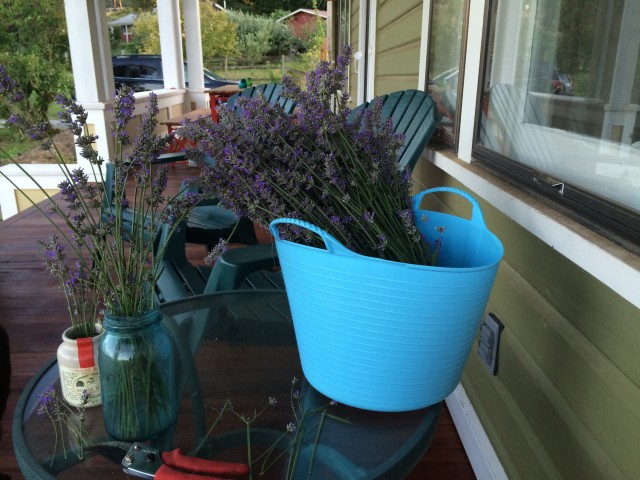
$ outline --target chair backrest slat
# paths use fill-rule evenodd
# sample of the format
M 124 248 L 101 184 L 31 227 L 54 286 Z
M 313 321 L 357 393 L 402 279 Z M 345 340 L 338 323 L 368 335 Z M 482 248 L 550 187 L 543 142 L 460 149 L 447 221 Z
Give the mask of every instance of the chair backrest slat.
M 255 98 L 261 93 L 269 103 L 273 104 L 278 103 L 286 114 L 291 114 L 296 105 L 296 102 L 292 100 L 282 96 L 282 92 L 283 88 L 282 84 L 274 83 L 269 84 L 263 84 L 247 88 L 240 92 L 230 97 L 227 102 L 228 107 L 234 110 L 237 108 L 236 102 L 239 97 L 248 98 Z
M 392 118 L 395 132 L 404 135 L 405 141 L 399 155 L 398 162 L 400 168 L 408 167 L 412 172 L 421 154 L 437 126 L 440 118 L 434 101 L 426 92 L 418 90 L 404 90 L 376 97 L 375 101 L 382 101 L 382 108 L 381 115 L 383 119 Z M 350 114 L 349 119 L 353 121 L 357 113 L 372 106 L 370 101 L 355 107 Z

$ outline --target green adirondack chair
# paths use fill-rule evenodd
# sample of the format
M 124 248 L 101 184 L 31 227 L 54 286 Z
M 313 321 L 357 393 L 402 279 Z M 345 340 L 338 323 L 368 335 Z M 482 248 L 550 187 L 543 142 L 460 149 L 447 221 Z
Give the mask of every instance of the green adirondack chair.
M 186 241 L 190 243 L 205 244 L 210 250 L 222 238 L 228 238 L 228 229 L 234 227 L 235 223 L 239 224 L 229 241 L 250 245 L 254 245 L 258 243 L 252 222 L 245 218 L 240 218 L 230 215 L 229 211 L 217 206 L 217 199 L 211 199 L 200 203 L 190 215 L 186 225 Z M 259 85 L 245 89 L 238 94 L 231 96 L 227 102 L 227 106 L 234 110 L 236 109 L 236 101 L 240 98 L 254 98 L 262 94 L 269 103 L 279 103 L 285 112 L 289 114 L 295 109 L 295 101 L 281 96 L 283 85 L 273 83 Z
M 159 236 L 156 250 L 165 249 L 160 268 L 161 273 L 156 284 L 156 293 L 161 302 L 175 300 L 188 295 L 202 293 L 211 269 L 210 267 L 197 267 L 188 262 L 185 253 L 185 243 L 205 244 L 210 249 L 221 239 L 228 239 L 233 242 L 257 246 L 258 242 L 252 222 L 247 218 L 238 218 L 233 212 L 218 206 L 218 199 L 206 199 L 194 208 L 187 221 L 182 224 L 170 239 L 168 236 L 169 226 L 164 226 Z M 268 102 L 279 104 L 288 115 L 295 109 L 295 102 L 282 96 L 282 84 L 263 84 L 245 89 L 240 93 L 229 98 L 227 105 L 235 111 L 238 98 L 253 98 L 262 94 Z M 184 193 L 190 191 L 185 188 Z
M 211 270 L 190 264 L 184 255 L 184 247 L 180 259 L 176 257 L 167 259 L 167 268 L 171 270 L 156 286 L 161 301 L 173 301 L 191 295 L 243 288 L 274 289 L 284 289 L 284 284 L 281 274 L 277 270 L 278 262 L 275 244 L 262 244 L 233 249 L 226 252 L 217 260 Z M 438 124 L 440 117 L 433 99 L 426 92 L 415 90 L 406 90 L 382 96 L 383 105 L 382 114 L 384 118 L 393 118 L 394 129 L 405 136 L 405 141 L 400 153 L 398 161 L 400 168 L 408 167 L 412 171 Z M 361 109 L 368 108 L 369 102 L 354 108 L 354 115 Z M 171 241 L 180 244 L 183 240 L 175 236 Z
M 427 93 L 417 90 L 405 90 L 382 96 L 383 105 L 382 114 L 383 118 L 392 117 L 395 131 L 404 134 L 405 141 L 399 155 L 399 168 L 407 167 L 412 171 L 436 128 L 440 119 L 435 102 Z M 242 288 L 268 288 L 285 289 L 281 273 L 273 269 L 278 266 L 277 256 L 274 245 L 268 244 L 230 250 L 226 252 L 216 261 L 203 293 Z M 370 102 L 357 106 L 352 112 L 352 116 L 369 106 Z

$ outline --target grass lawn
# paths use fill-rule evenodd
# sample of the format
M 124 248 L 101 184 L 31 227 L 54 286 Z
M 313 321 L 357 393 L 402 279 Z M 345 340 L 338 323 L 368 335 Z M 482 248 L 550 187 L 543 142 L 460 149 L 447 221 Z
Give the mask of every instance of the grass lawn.
M 10 162 L 6 159 L 7 154 L 13 157 L 25 152 L 33 147 L 33 143 L 20 137 L 16 130 L 4 127 L 0 127 L 0 149 L 2 149 L 0 160 L 0 165 L 4 165 Z
M 7 154 L 12 157 L 14 157 L 34 148 L 38 144 L 24 137 L 14 128 L 9 128 L 3 125 L 4 126 L 0 126 L 0 148 L 3 152 L 0 152 L 0 166 L 10 163 L 7 158 Z M 61 107 L 56 102 L 52 102 L 48 111 L 48 118 L 51 120 L 57 120 L 58 118 L 57 114 Z
M 272 62 L 270 64 L 244 68 L 229 67 L 225 73 L 224 67 L 215 67 L 211 69 L 225 78 L 236 81 L 251 78 L 254 85 L 266 83 L 281 83 L 283 75 L 283 68 L 281 63 Z M 285 64 L 285 73 L 291 76 L 297 80 L 304 80 L 304 72 L 306 72 L 312 67 L 300 60 L 292 60 L 288 59 Z

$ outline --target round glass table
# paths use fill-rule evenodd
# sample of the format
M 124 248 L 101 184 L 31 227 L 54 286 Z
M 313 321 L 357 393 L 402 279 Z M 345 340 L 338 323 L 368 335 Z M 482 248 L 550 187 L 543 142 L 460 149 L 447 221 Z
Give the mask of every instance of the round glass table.
M 251 474 L 242 478 L 286 479 L 403 479 L 425 455 L 436 429 L 441 403 L 424 409 L 398 413 L 373 412 L 336 404 L 316 391 L 305 380 L 300 366 L 286 293 L 279 291 L 239 290 L 198 296 L 162 305 L 163 323 L 174 339 L 180 372 L 182 399 L 180 410 L 172 428 L 146 443 L 163 451 L 178 448 L 190 456 L 251 464 Z M 82 417 L 83 436 L 78 439 L 79 413 L 73 408 L 67 414 L 71 429 L 63 422 L 54 422 L 46 415 L 37 415 L 41 396 L 52 386 L 60 392 L 57 364 L 55 358 L 35 375 L 20 396 L 13 418 L 13 443 L 18 463 L 26 478 L 126 478 L 121 466 L 100 452 L 99 446 L 111 440 L 104 431 L 101 407 L 87 408 Z M 79 446 L 82 442 L 90 446 L 86 450 Z

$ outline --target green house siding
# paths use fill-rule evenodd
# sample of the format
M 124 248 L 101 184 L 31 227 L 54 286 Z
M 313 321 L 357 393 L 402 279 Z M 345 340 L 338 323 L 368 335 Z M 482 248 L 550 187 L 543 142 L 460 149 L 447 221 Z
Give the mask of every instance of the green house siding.
M 424 159 L 415 168 L 416 190 L 443 185 L 461 188 L 479 198 L 488 227 L 504 242 L 505 253 L 488 307 L 505 325 L 501 340 L 497 376 L 490 375 L 473 350 L 461 382 L 507 474 L 510 479 L 603 479 L 638 478 L 640 459 L 637 449 L 640 444 L 640 310 L 473 192 L 469 188 Z M 377 0 L 375 79 L 375 95 L 416 87 L 419 73 L 422 2 L 413 0 Z M 466 201 L 455 195 L 437 194 L 421 207 L 446 211 L 468 217 L 470 209 Z M 351 2 L 352 38 L 356 50 L 359 17 L 358 2 Z M 355 97 L 355 82 L 351 82 L 351 93 Z
M 419 67 L 422 7 L 422 2 L 414 0 L 379 0 L 377 4 L 375 77 L 374 94 L 377 96 L 397 90 L 417 88 Z
M 640 462 L 637 447 L 640 443 L 640 390 L 637 340 L 640 336 L 640 311 L 593 277 L 548 246 L 479 197 L 487 225 L 504 243 L 505 254 L 488 307 L 506 325 L 501 340 L 498 375 L 492 377 L 472 352 L 463 379 L 463 385 L 506 471 L 510 478 L 577 478 L 584 479 L 637 478 Z M 461 188 L 475 195 L 469 188 L 443 173 L 430 163 L 424 161 L 416 171 L 418 189 L 447 185 Z M 468 217 L 469 209 L 465 200 L 445 194 L 433 202 L 447 211 Z

